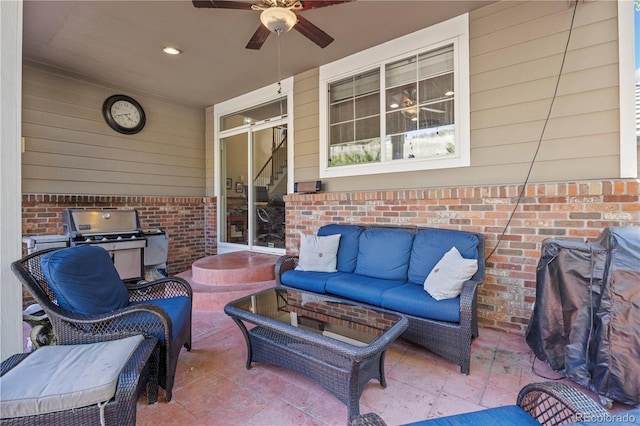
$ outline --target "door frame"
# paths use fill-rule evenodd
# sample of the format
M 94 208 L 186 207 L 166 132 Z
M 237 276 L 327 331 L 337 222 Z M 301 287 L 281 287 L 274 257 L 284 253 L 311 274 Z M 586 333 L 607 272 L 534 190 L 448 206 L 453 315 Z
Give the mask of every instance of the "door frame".
M 287 127 L 287 193 L 293 192 L 293 94 L 293 76 L 278 82 L 215 105 L 213 112 L 214 146 L 213 152 L 214 158 L 214 193 L 216 197 L 217 211 L 216 223 L 217 229 L 221 229 L 222 221 L 221 217 L 222 207 L 221 187 L 227 183 L 222 181 L 219 171 L 222 169 L 220 151 L 220 139 L 239 133 L 250 132 L 251 129 L 275 124 L 275 120 L 266 120 L 253 124 L 249 124 L 224 131 L 220 131 L 220 120 L 224 116 L 274 101 L 280 98 L 285 98 L 287 103 L 287 114 L 282 118 Z M 217 241 L 217 250 L 218 254 L 229 252 L 245 250 L 275 254 L 285 254 L 286 249 L 281 249 L 258 246 L 253 246 L 251 242 L 247 245 L 243 244 L 231 243 Z

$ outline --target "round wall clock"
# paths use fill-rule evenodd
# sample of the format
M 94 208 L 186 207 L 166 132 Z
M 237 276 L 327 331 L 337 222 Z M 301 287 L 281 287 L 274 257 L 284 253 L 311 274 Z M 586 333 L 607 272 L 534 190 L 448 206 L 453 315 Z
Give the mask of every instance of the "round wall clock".
M 120 133 L 127 134 L 135 134 L 141 131 L 145 125 L 146 121 L 146 117 L 142 106 L 135 100 L 128 96 L 119 94 L 108 97 L 103 104 L 102 111 L 104 117 L 108 125 L 113 129 Z

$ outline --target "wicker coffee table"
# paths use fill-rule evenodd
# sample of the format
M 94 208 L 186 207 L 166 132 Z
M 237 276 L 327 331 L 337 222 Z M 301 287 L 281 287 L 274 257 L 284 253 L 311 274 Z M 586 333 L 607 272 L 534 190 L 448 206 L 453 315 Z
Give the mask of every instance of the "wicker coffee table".
M 407 328 L 407 318 L 397 313 L 375 309 L 309 292 L 282 288 L 271 288 L 229 303 L 224 310 L 238 325 L 243 333 L 247 344 L 247 369 L 255 362 L 269 363 L 293 370 L 307 376 L 332 393 L 347 406 L 349 419 L 359 415 L 359 399 L 367 383 L 374 378 L 385 388 L 384 365 L 385 350 Z M 244 322 L 255 325 L 248 329 Z

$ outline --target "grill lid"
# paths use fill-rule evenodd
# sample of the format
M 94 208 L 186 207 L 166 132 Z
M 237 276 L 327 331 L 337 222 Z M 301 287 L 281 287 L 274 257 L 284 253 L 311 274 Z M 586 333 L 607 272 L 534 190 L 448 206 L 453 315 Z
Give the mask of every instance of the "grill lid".
M 137 210 L 133 209 L 125 209 L 121 210 L 113 209 L 65 209 L 63 212 L 63 226 L 65 233 L 72 238 L 76 238 L 80 236 L 125 234 L 142 235 L 142 231 Z

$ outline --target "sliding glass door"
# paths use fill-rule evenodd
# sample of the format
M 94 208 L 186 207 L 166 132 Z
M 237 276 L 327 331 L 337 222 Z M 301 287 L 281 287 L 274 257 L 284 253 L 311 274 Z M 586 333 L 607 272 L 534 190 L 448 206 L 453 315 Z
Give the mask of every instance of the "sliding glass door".
M 219 252 L 230 251 L 241 249 L 254 249 L 262 251 L 281 251 L 285 246 L 285 213 L 283 197 L 287 192 L 288 177 L 287 168 L 287 123 L 280 113 L 280 102 L 274 102 L 256 108 L 222 117 L 221 126 L 230 128 L 222 131 L 218 140 L 220 163 L 219 173 L 220 185 L 219 207 L 220 225 L 218 233 Z

